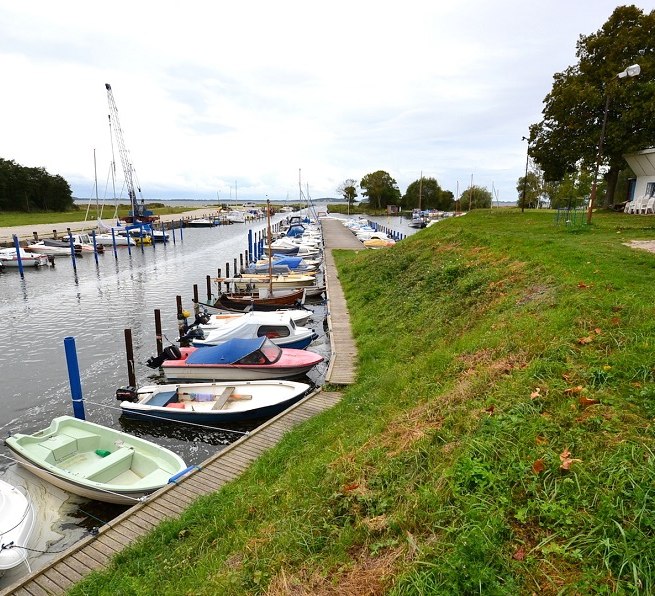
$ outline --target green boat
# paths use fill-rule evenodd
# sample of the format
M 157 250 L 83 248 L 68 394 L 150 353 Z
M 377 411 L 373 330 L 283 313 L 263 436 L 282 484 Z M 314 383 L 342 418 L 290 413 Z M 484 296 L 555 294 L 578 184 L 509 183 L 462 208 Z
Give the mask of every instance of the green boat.
M 189 469 L 181 458 L 171 451 L 152 442 L 100 425 L 68 416 L 54 418 L 49 427 L 30 435 L 16 433 L 5 439 L 5 443 L 18 461 L 33 473 L 51 484 L 82 497 L 110 503 L 131 504 L 166 485 L 172 478 L 180 476 Z

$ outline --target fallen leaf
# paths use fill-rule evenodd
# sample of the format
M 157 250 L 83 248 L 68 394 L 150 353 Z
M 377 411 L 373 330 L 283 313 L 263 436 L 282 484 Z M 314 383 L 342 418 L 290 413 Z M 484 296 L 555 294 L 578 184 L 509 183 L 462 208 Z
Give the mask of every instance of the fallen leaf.
M 619 317 L 612 317 L 611 320 L 610 319 L 612 325 L 617 326 L 620 324 L 621 320 Z
M 543 445 L 548 444 L 548 440 L 544 437 L 539 435 L 540 436 L 535 437 L 535 443 L 538 445 Z
M 589 336 L 586 337 L 580 338 L 579 337 L 578 342 L 579 344 L 584 345 L 591 343 L 593 341 L 593 337 Z
M 583 289 L 591 287 L 583 282 L 579 282 L 578 284 L 578 288 Z
M 540 395 L 541 390 L 538 386 L 530 395 L 531 399 L 535 399 L 541 396 Z
M 581 407 L 585 408 L 592 405 L 600 404 L 600 400 L 592 398 L 588 398 L 584 396 L 579 397 L 579 403 Z
M 584 387 L 580 385 L 577 386 L 569 388 L 564 391 L 564 394 L 569 395 L 576 394 L 580 393 L 584 391 Z
M 594 332 L 598 335 L 602 334 L 602 330 L 600 328 L 596 328 L 595 327 Z
M 354 490 L 359 487 L 359 484 L 357 483 L 350 483 L 352 484 L 345 485 L 343 488 L 343 492 L 348 492 Z
M 561 463 L 560 469 L 565 470 L 569 470 L 573 463 L 579 463 L 583 460 L 575 458 L 571 458 L 571 453 L 567 448 L 559 455 Z
M 562 376 L 562 378 L 568 382 L 570 382 L 572 377 L 573 376 L 569 373 L 563 373 Z
M 513 559 L 519 561 L 523 561 L 525 558 L 525 550 L 521 545 L 513 555 Z
M 544 459 L 538 459 L 533 463 L 532 468 L 532 469 L 535 474 L 539 474 L 543 472 L 545 469 L 545 464 L 543 460 Z
M 618 306 L 614 306 L 611 308 L 612 312 L 620 312 L 623 308 L 624 307 L 620 306 L 616 305 Z
M 493 415 L 495 411 L 495 405 L 493 404 L 486 408 L 486 410 L 485 411 L 491 415 Z

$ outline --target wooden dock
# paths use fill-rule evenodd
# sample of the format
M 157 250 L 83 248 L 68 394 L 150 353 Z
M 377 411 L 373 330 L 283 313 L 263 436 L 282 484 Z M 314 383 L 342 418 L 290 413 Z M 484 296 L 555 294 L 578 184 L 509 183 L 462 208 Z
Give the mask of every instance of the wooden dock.
M 143 536 L 165 519 L 177 517 L 198 497 L 218 490 L 226 483 L 238 477 L 260 455 L 278 443 L 282 436 L 296 425 L 335 405 L 341 397 L 340 393 L 319 390 L 313 392 L 301 401 L 209 458 L 190 474 L 174 484 L 170 484 L 153 494 L 148 500 L 136 505 L 99 529 L 98 534 L 84 538 L 44 567 L 21 579 L 1 592 L 0 596 L 12 595 L 23 596 L 46 596 L 62 594 L 92 571 L 105 567 L 113 556 L 135 540 Z M 322 219 L 325 248 L 325 271 L 328 296 L 328 327 L 332 352 L 326 382 L 333 384 L 348 384 L 354 382 L 356 355 L 345 299 L 335 269 L 330 249 L 339 248 L 359 250 L 364 247 L 339 221 Z

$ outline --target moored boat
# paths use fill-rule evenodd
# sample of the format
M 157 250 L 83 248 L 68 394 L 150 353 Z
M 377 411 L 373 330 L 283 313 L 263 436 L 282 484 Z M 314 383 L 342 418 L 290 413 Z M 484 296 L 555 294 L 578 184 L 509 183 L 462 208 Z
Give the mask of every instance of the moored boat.
M 48 255 L 27 252 L 22 247 L 18 251 L 18 255 L 20 255 L 20 261 L 23 267 L 41 267 L 46 266 L 50 263 Z M 0 249 L 0 261 L 6 268 L 19 268 L 19 258 L 17 255 L 17 250 L 12 247 L 8 248 Z
M 5 438 L 5 443 L 16 459 L 33 473 L 53 485 L 83 497 L 111 503 L 130 504 L 166 485 L 171 478 L 184 472 L 187 466 L 180 457 L 171 451 L 149 441 L 100 425 L 68 416 L 60 416 L 52 420 L 50 426 L 31 435 L 18 433 Z
M 138 389 L 124 388 L 117 390 L 116 395 L 123 413 L 127 417 L 150 421 L 161 419 L 179 422 L 192 422 L 202 424 L 220 424 L 265 418 L 275 415 L 302 399 L 311 388 L 309 384 L 285 380 L 264 380 L 262 381 L 237 381 L 217 383 L 174 384 L 144 386 Z
M 165 349 L 162 355 L 149 359 L 148 364 L 151 368 L 161 367 L 167 381 L 184 381 L 193 380 L 212 381 L 235 380 L 257 380 L 291 378 L 303 375 L 325 359 L 321 356 L 308 350 L 281 348 L 265 337 L 253 339 L 232 339 L 218 346 L 178 348 L 174 346 Z
M 28 552 L 26 548 L 33 530 L 35 517 L 32 503 L 28 495 L 24 494 L 19 489 L 0 479 L 0 576 L 9 570 L 27 561 Z

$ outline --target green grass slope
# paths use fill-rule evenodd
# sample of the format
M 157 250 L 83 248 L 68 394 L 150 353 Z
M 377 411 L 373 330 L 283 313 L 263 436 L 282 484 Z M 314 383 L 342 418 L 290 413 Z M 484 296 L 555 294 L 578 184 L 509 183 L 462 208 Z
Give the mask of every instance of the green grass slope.
M 625 241 L 655 238 L 655 218 L 597 213 L 592 227 L 572 230 L 554 224 L 553 213 L 494 210 L 441 222 L 386 250 L 335 254 L 359 350 L 357 383 L 346 390 L 341 404 L 289 433 L 279 445 L 255 463 L 242 478 L 213 495 L 202 498 L 179 520 L 168 522 L 114 560 L 109 570 L 93 575 L 73 589 L 72 594 L 586 594 L 655 592 L 655 472 L 654 293 L 655 254 L 625 246 Z

